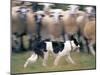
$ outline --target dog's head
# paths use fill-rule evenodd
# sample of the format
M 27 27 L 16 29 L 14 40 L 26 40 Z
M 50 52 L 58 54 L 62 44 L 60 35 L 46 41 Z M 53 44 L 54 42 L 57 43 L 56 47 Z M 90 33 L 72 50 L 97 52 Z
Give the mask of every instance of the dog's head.
M 69 42 L 71 43 L 70 44 L 71 46 L 73 51 L 75 51 L 79 52 L 80 45 L 75 43 L 73 40 Z

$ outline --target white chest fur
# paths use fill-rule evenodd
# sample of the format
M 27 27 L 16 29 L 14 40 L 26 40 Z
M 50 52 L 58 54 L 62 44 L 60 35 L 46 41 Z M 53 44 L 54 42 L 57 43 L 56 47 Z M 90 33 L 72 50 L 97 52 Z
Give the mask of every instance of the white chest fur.
M 46 44 L 46 50 L 53 52 L 53 49 L 52 42 L 45 42 Z

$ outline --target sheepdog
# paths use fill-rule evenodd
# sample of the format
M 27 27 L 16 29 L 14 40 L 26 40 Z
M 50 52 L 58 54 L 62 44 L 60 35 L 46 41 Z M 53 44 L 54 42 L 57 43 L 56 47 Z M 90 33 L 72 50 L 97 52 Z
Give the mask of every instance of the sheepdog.
M 73 40 L 68 40 L 64 42 L 52 41 L 42 40 L 44 41 L 39 41 L 34 44 L 33 53 L 26 61 L 24 65 L 24 69 L 25 68 L 29 65 L 27 64 L 34 63 L 37 61 L 38 57 L 39 56 L 43 57 L 43 61 L 42 65 L 45 66 L 47 66 L 47 62 L 49 54 L 49 53 L 53 53 L 52 54 L 55 58 L 54 63 L 52 63 L 56 66 L 57 66 L 59 61 L 61 57 L 65 56 L 66 58 L 65 59 L 66 61 L 72 63 L 70 64 L 75 64 L 75 62 L 71 57 L 70 52 L 71 54 L 71 51 L 79 50 L 80 45 L 75 41 Z

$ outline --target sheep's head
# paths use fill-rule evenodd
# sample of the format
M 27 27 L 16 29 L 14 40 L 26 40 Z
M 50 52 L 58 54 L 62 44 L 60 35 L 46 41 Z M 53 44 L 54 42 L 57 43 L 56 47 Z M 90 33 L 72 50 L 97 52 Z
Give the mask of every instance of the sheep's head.
M 68 8 L 69 11 L 70 9 L 70 14 L 76 14 L 79 10 L 79 6 L 77 5 L 69 5 Z
M 96 15 L 95 14 L 95 9 L 92 7 L 85 7 L 84 9 L 88 16 Z
M 37 23 L 41 22 L 42 17 L 44 17 L 45 16 L 44 11 L 37 11 L 36 14 L 35 18 L 36 18 Z
M 43 10 L 45 11 L 43 12 L 49 12 L 51 8 L 51 6 L 54 6 L 54 4 L 50 3 L 38 3 L 38 5 L 43 5 L 44 6 Z
M 30 11 L 29 10 L 26 6 L 25 6 L 21 6 L 17 12 L 22 13 L 20 14 L 25 14 Z
M 63 13 L 62 15 L 63 11 L 62 9 L 52 9 L 50 12 L 50 16 L 53 20 L 54 21 L 56 22 L 54 23 L 59 23 L 60 16 L 61 17 L 63 17 Z

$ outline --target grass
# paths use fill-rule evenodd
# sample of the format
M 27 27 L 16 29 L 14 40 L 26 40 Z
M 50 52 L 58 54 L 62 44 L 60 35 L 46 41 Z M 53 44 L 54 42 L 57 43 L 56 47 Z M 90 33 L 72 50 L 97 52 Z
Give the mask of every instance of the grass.
M 96 62 L 95 64 L 96 61 L 94 56 L 84 53 L 73 53 L 75 52 L 71 53 L 73 60 L 78 64 L 73 65 L 69 63 L 67 63 L 62 57 L 61 59 L 58 66 L 53 66 L 53 64 L 54 58 L 51 56 L 50 56 L 47 64 L 49 65 L 45 67 L 42 66 L 42 58 L 38 58 L 40 59 L 36 62 L 37 63 L 31 64 L 26 68 L 23 68 L 23 66 L 27 58 L 29 58 L 29 57 L 31 54 L 30 50 L 29 52 L 20 53 L 18 54 L 16 53 L 12 53 L 11 62 L 11 72 L 14 73 L 20 73 L 35 72 L 41 72 L 56 71 L 65 71 L 74 70 L 78 70 L 82 69 L 80 70 L 85 69 L 95 69 L 96 67 Z

